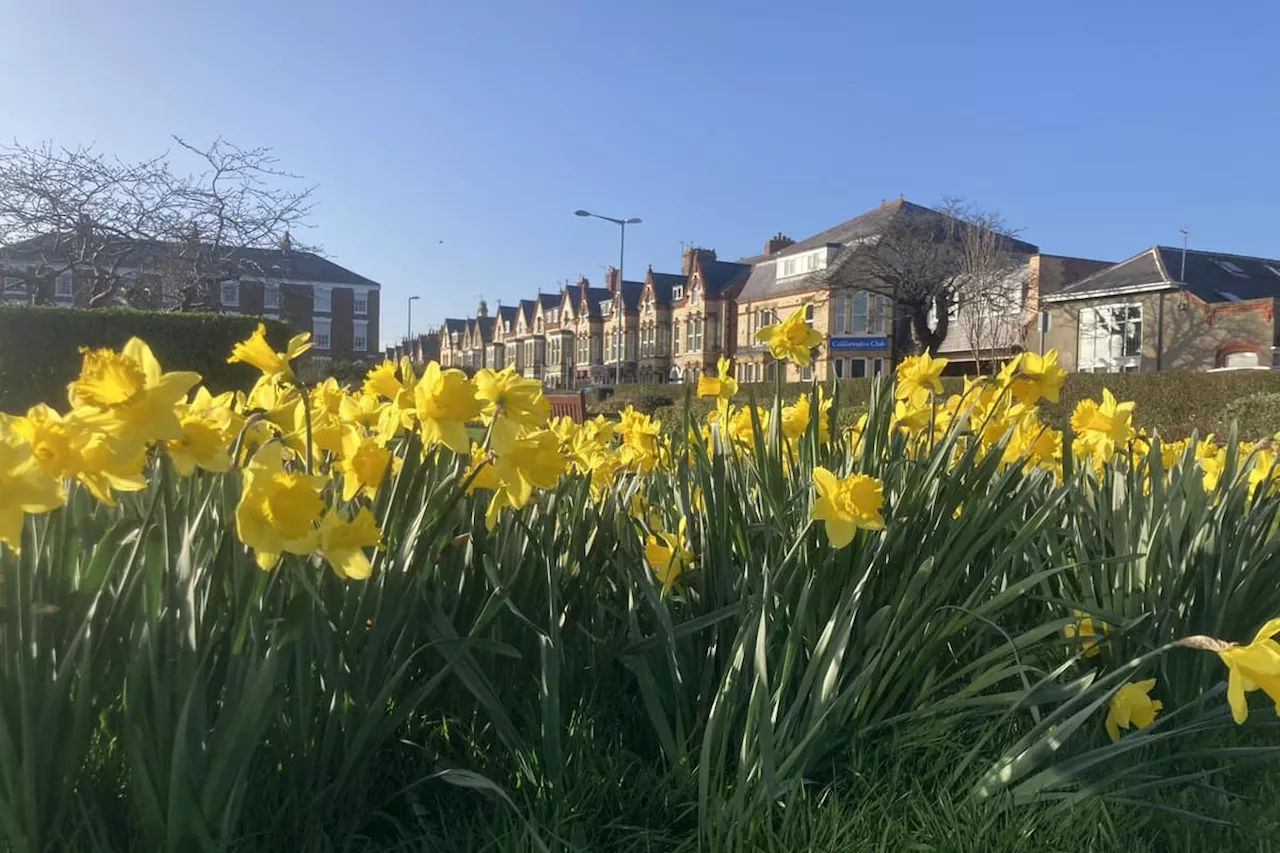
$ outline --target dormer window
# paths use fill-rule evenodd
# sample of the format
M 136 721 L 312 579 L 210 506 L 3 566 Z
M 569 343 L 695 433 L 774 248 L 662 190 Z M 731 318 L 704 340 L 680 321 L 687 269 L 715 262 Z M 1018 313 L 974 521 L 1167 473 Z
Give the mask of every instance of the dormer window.
M 672 295 L 673 300 L 679 300 L 684 298 L 684 286 L 682 285 L 673 286 Z
M 699 299 L 700 293 L 700 289 L 696 285 L 691 289 L 690 300 L 691 304 L 697 304 Z
M 776 275 L 779 279 L 811 273 L 825 268 L 827 264 L 827 248 L 819 249 L 778 259 Z

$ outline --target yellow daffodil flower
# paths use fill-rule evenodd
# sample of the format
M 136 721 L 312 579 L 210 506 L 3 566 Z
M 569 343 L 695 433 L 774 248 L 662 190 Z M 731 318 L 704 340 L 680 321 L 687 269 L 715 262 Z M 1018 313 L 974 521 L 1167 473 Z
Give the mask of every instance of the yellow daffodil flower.
M 700 375 L 698 379 L 697 392 L 697 397 L 716 397 L 718 405 L 727 403 L 738 391 L 738 383 L 732 375 L 732 364 L 728 358 L 720 357 L 717 362 L 717 373 L 716 377 Z
M 1078 611 L 1074 613 L 1076 619 L 1075 623 L 1064 626 L 1063 634 L 1068 640 L 1077 639 L 1085 657 L 1096 657 L 1100 652 L 1099 646 L 1101 634 L 1107 631 L 1107 624 L 1102 622 L 1095 624 L 1091 616 Z
M 361 493 L 373 496 L 389 468 L 393 475 L 400 468 L 401 460 L 392 454 L 376 436 L 366 436 L 359 427 L 347 426 L 345 430 L 341 446 L 341 460 L 339 464 L 343 484 L 342 501 L 351 501 Z
M 381 533 L 371 512 L 366 508 L 361 508 L 352 521 L 346 521 L 336 512 L 329 512 L 321 522 L 318 534 L 319 549 L 323 557 L 340 577 L 351 580 L 365 580 L 371 575 L 371 562 L 363 549 L 377 547 L 380 543 Z
M 122 456 L 131 456 L 138 449 L 153 441 L 181 438 L 182 429 L 175 407 L 200 380 L 199 374 L 191 372 L 163 372 L 147 344 L 137 338 L 131 338 L 119 352 L 106 349 L 84 350 L 81 374 L 69 387 L 70 402 L 84 421 L 110 437 Z
M 312 348 L 311 333 L 303 333 L 293 336 L 288 343 L 285 352 L 275 352 L 266 339 L 265 325 L 260 323 L 249 338 L 234 345 L 231 356 L 227 359 L 228 363 L 245 363 L 257 368 L 266 376 L 275 377 L 291 382 L 295 381 L 295 376 L 291 365 L 292 361 Z
M 476 385 L 471 382 L 461 370 L 443 369 L 434 361 L 427 365 L 423 376 L 415 388 L 415 406 L 425 446 L 443 445 L 460 454 L 469 454 L 471 442 L 466 429 L 466 423 L 480 417 L 484 404 L 477 396 Z
M 802 367 L 808 366 L 811 362 L 811 351 L 825 340 L 823 335 L 808 325 L 805 319 L 805 307 L 801 306 L 781 323 L 764 327 L 757 331 L 756 339 L 766 344 L 774 358 L 780 361 L 789 359 Z
M 0 416 L 0 542 L 16 553 L 20 551 L 22 527 L 26 513 L 44 513 L 61 506 L 64 498 L 59 482 L 36 462 L 31 447 L 10 429 L 7 420 Z
M 505 507 L 516 509 L 523 508 L 531 498 L 535 488 L 547 489 L 554 488 L 565 468 L 565 457 L 560 453 L 559 442 L 554 433 L 548 430 L 539 430 L 520 438 L 493 441 L 495 455 L 491 473 L 495 487 L 495 493 L 486 515 L 486 524 L 491 530 L 496 524 L 498 513 Z
M 944 358 L 933 358 L 928 349 L 922 354 L 904 359 L 898 366 L 896 373 L 895 396 L 900 399 L 913 399 L 919 390 L 925 389 L 939 395 L 944 393 L 940 378 L 949 361 Z
M 1055 403 L 1059 401 L 1061 390 L 1068 372 L 1058 365 L 1058 353 L 1056 349 L 1051 349 L 1043 355 L 1032 352 L 1023 352 L 1010 363 L 1016 366 L 1008 388 L 1016 401 L 1031 404 L 1042 398 Z
M 1152 724 L 1163 706 L 1159 699 L 1151 699 L 1148 695 L 1157 683 L 1156 678 L 1128 683 L 1122 686 L 1112 698 L 1108 714 L 1105 721 L 1105 728 L 1112 742 L 1120 739 L 1120 729 L 1137 728 L 1144 728 Z
M 267 444 L 255 453 L 244 473 L 241 498 L 236 510 L 236 532 L 241 541 L 255 551 L 255 560 L 261 569 L 270 570 L 277 564 L 282 552 L 308 555 L 317 547 L 318 535 L 314 523 L 324 508 L 320 493 L 326 482 L 325 478 L 287 470 L 284 463 L 285 450 L 277 444 Z
M 478 371 L 475 377 L 477 395 L 484 405 L 482 414 L 486 425 L 492 424 L 492 433 L 494 441 L 514 439 L 522 429 L 537 429 L 546 423 L 550 414 L 550 403 L 543 397 L 541 383 L 535 379 L 526 379 L 515 372 L 514 368 L 509 366 L 500 371 L 485 369 Z
M 1274 638 L 1280 631 L 1280 618 L 1270 620 L 1261 627 L 1248 645 L 1242 646 L 1233 645 L 1218 651 L 1219 657 L 1228 668 L 1228 684 L 1227 697 L 1235 722 L 1240 725 L 1248 719 L 1247 693 L 1261 689 L 1275 704 L 1280 714 L 1280 645 Z
M 1117 448 L 1125 446 L 1135 435 L 1131 422 L 1134 406 L 1133 402 L 1119 403 L 1109 390 L 1104 389 L 1102 393 L 1103 399 L 1101 405 L 1091 400 L 1083 400 L 1078 403 L 1071 417 L 1071 425 L 1085 450 L 1105 462 L 1111 460 Z
M 874 530 L 883 529 L 883 484 L 877 479 L 866 475 L 858 474 L 839 479 L 825 467 L 814 467 L 813 474 L 817 495 L 812 511 L 812 519 L 823 521 L 832 547 L 843 548 L 851 542 L 857 529 Z
M 648 536 L 644 550 L 645 560 L 662 584 L 664 593 L 670 589 L 680 576 L 692 563 L 693 555 L 684 545 L 686 528 L 685 520 L 681 518 L 677 532 L 673 534 L 658 531 Z

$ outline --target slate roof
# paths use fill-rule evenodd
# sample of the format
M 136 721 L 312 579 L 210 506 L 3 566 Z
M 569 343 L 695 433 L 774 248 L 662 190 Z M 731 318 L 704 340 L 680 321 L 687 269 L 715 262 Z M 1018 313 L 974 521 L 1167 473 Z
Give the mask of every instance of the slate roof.
M 532 329 L 534 317 L 533 315 L 535 303 L 533 300 L 527 300 L 521 299 L 518 304 L 518 312 L 523 317 L 526 329 Z
M 446 318 L 444 322 L 445 330 L 450 333 L 457 333 L 461 334 L 466 331 L 467 323 L 466 319 Z
M 644 282 L 627 281 L 623 281 L 621 285 L 621 292 L 623 300 L 624 310 L 633 310 L 638 308 L 644 286 Z
M 655 302 L 659 305 L 669 305 L 672 301 L 672 294 L 674 286 L 682 286 L 687 284 L 688 276 L 678 274 L 658 273 L 650 271 L 650 277 L 652 282 Z
M 495 323 L 496 321 L 494 317 L 481 317 L 476 320 L 482 342 L 487 343 L 492 342 Z
M 1205 302 L 1227 302 L 1252 299 L 1280 298 L 1280 260 L 1190 249 L 1186 251 L 1185 281 L 1179 281 L 1182 277 L 1183 249 L 1175 247 L 1154 246 L 1136 255 L 1063 288 L 1055 294 L 1045 297 L 1046 301 L 1055 302 L 1089 297 L 1098 293 L 1135 287 L 1164 285 L 1184 288 Z
M 312 252 L 295 249 L 288 250 L 260 248 L 223 249 L 229 268 L 247 276 L 267 276 L 291 280 L 335 284 L 355 284 L 380 287 L 379 283 L 373 281 Z M 56 246 L 57 238 L 51 235 L 22 241 L 0 249 L 0 256 L 15 261 L 39 261 L 47 259 Z M 154 258 L 183 248 L 182 244 L 139 240 L 121 259 L 120 264 L 125 267 L 144 268 L 154 263 Z
M 553 309 L 559 306 L 562 298 L 561 293 L 558 292 L 549 294 L 539 293 L 537 299 L 538 304 L 541 310 Z
M 588 317 L 598 319 L 602 317 L 601 304 L 612 298 L 612 295 L 607 288 L 601 288 L 589 287 L 584 290 L 588 305 Z
M 699 268 L 704 288 L 708 294 L 717 295 L 744 280 L 750 273 L 752 268 L 750 264 L 740 262 L 708 261 L 699 261 Z
M 827 246 L 849 249 L 858 242 L 879 238 L 897 218 L 906 217 L 913 227 L 925 230 L 934 229 L 938 239 L 943 239 L 948 218 L 945 214 L 923 206 L 899 199 L 862 214 L 795 243 L 770 256 L 759 256 L 743 261 L 752 263 L 751 273 L 739 297 L 743 301 L 763 299 L 816 288 L 822 286 L 818 273 L 790 276 L 782 280 L 776 278 L 776 260 Z M 1037 246 L 1014 238 L 1010 247 L 1012 252 L 1020 254 L 1033 254 L 1039 251 Z

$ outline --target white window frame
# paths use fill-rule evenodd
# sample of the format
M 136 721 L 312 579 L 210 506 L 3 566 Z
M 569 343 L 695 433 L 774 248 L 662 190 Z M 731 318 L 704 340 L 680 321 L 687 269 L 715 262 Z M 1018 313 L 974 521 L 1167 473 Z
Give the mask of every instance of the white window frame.
M 849 357 L 849 363 L 848 378 L 852 379 L 867 378 L 869 374 L 868 371 L 869 368 L 868 361 L 865 357 Z M 855 369 L 855 364 L 860 365 L 860 375 Z
M 837 357 L 832 359 L 834 375 L 835 379 L 844 379 L 844 358 Z
M 74 278 L 72 270 L 65 270 L 56 276 L 54 286 L 54 296 L 58 299 L 74 299 Z
M 801 368 L 800 377 L 802 382 L 808 382 L 812 381 L 813 375 L 813 366 L 811 361 L 810 364 Z
M 354 320 L 353 325 L 352 350 L 362 352 L 368 350 L 368 321 L 360 320 Z
M 280 305 L 280 285 L 276 283 L 264 282 L 263 287 L 263 306 L 264 312 L 275 312 L 279 311 Z
M 1140 369 L 1143 349 L 1144 319 L 1141 303 L 1110 303 L 1083 307 L 1080 312 L 1077 336 L 1078 369 L 1083 372 L 1127 372 Z M 1137 339 L 1136 352 L 1126 352 L 1131 341 L 1130 327 L 1134 325 L 1133 311 L 1136 311 Z M 1117 322 L 1117 312 L 1124 312 L 1124 317 Z M 1110 315 L 1109 321 L 1104 316 L 1104 312 Z
M 332 313 L 332 288 L 323 286 L 313 286 L 313 311 L 327 313 Z
M 312 332 L 315 348 L 319 350 L 328 350 L 332 349 L 332 321 L 328 318 L 313 318 L 312 323 L 313 327 Z
M 880 376 L 884 371 L 884 358 L 874 358 L 872 361 L 872 376 Z
M 240 284 L 239 280 L 225 280 L 220 283 L 220 304 L 224 307 L 239 307 L 240 303 Z
M 368 292 L 357 290 L 353 292 L 353 314 L 357 316 L 366 316 L 368 313 Z
M 673 301 L 684 299 L 684 285 L 678 285 L 673 287 L 672 296 Z

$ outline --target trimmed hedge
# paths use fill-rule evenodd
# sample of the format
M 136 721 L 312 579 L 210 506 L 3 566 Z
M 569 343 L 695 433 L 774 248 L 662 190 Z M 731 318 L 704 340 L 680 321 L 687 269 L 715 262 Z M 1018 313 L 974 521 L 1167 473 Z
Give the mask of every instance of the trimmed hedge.
M 244 364 L 226 364 L 233 344 L 249 336 L 260 321 L 267 325 L 268 338 L 277 349 L 284 349 L 292 330 L 282 322 L 251 317 L 210 314 L 147 312 L 119 309 L 98 310 L 0 305 L 0 412 L 18 413 L 41 401 L 60 409 L 66 408 L 66 385 L 79 374 L 81 363 L 80 347 L 121 347 L 131 336 L 145 339 L 166 371 L 189 370 L 200 373 L 206 385 L 214 392 L 250 388 L 258 371 Z
M 1255 440 L 1271 437 L 1280 427 L 1280 411 L 1273 416 L 1274 406 L 1251 407 L 1247 401 L 1270 402 L 1271 395 L 1280 394 L 1280 371 L 1235 371 L 1218 373 L 1182 372 L 1099 374 L 1069 374 L 1058 404 L 1042 404 L 1041 413 L 1045 422 L 1062 429 L 1076 403 L 1085 398 L 1099 399 L 1103 388 L 1109 389 L 1118 399 L 1136 402 L 1135 424 L 1148 429 L 1157 429 L 1168 439 L 1184 438 L 1193 432 L 1225 434 L 1233 421 L 1238 421 L 1241 437 Z M 681 411 L 684 401 L 685 385 L 621 385 L 608 401 L 608 409 L 618 412 L 629 403 L 644 407 L 665 418 Z M 857 379 L 839 381 L 840 407 L 865 410 L 874 380 Z M 743 386 L 739 397 L 745 401 L 752 393 L 758 401 L 772 399 L 773 383 L 757 383 Z M 791 400 L 809 386 L 802 383 L 786 383 L 783 390 L 784 400 Z M 963 379 L 945 376 L 942 381 L 947 393 L 957 393 L 963 389 Z M 703 411 L 695 406 L 695 415 Z

